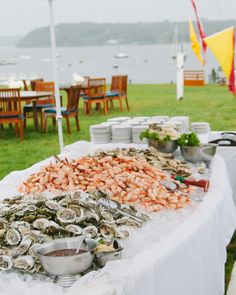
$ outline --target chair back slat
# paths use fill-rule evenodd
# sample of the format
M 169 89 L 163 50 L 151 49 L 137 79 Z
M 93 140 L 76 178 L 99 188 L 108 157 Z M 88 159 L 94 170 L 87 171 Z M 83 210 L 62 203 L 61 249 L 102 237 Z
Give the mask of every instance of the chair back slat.
M 50 92 L 54 93 L 47 99 L 42 100 L 37 102 L 37 105 L 50 104 L 55 104 L 55 96 L 54 98 L 55 89 L 54 82 L 51 82 L 37 81 L 35 86 L 35 90 L 38 91 L 43 91 Z
M 28 87 L 27 82 L 24 78 L 22 81 L 24 86 L 24 91 L 28 91 L 29 90 Z
M 111 91 L 113 92 L 117 92 L 121 95 L 127 95 L 127 91 L 128 77 L 127 75 L 119 75 L 115 76 L 112 76 Z
M 31 89 L 33 91 L 35 91 L 37 81 L 38 82 L 43 82 L 43 78 L 37 78 L 39 79 L 35 79 L 30 81 Z
M 74 112 L 78 111 L 80 95 L 81 85 L 71 86 L 68 98 L 67 109 L 68 112 Z
M 21 108 L 20 93 L 20 89 L 0 89 L 0 116 L 3 117 L 10 116 L 21 115 Z
M 88 82 L 88 95 L 89 99 L 101 98 L 106 96 L 106 79 L 104 78 L 90 78 Z

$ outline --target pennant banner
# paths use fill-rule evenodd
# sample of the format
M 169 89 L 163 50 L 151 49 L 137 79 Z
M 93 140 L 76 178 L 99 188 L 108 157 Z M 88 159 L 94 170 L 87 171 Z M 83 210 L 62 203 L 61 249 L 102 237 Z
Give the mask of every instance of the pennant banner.
M 197 34 L 195 32 L 193 24 L 191 19 L 190 17 L 189 24 L 189 29 L 191 45 L 193 51 L 198 59 L 202 65 L 204 65 L 204 61 L 201 54 L 201 48 L 200 44 L 198 40 Z
M 199 17 L 198 14 L 196 5 L 194 1 L 195 0 L 191 0 L 195 13 L 198 27 L 200 36 L 202 41 L 202 45 L 203 53 L 205 54 L 207 47 L 206 43 L 205 43 L 204 39 L 206 36 L 206 34 L 205 33 Z
M 229 82 L 229 90 L 235 93 L 235 84 L 234 63 L 234 52 L 235 44 L 234 31 L 234 27 L 231 27 L 227 29 L 206 38 L 204 40 L 207 45 L 211 50 L 213 54 L 217 60 Z

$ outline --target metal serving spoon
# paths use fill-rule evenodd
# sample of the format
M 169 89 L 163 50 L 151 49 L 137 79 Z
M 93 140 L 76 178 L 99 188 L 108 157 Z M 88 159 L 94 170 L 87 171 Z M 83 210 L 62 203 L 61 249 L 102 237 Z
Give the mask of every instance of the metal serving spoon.
M 80 241 L 78 243 L 76 251 L 76 254 L 78 254 L 82 244 L 84 241 L 86 237 L 83 235 L 82 234 Z

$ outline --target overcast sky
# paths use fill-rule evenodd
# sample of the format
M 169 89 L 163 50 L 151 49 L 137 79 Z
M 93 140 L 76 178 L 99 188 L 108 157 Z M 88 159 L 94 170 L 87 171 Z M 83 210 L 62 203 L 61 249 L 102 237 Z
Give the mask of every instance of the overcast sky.
M 63 22 L 82 22 L 86 21 L 101 22 L 156 22 L 164 20 L 187 20 L 189 16 L 193 16 L 193 12 L 190 0 L 100 0 L 54 0 L 55 16 L 56 23 Z M 49 25 L 48 5 L 47 0 L 2 0 L 1 5 L 0 30 L 0 35 L 23 35 L 35 28 Z M 210 19 L 223 19 L 236 18 L 236 0 L 195 0 L 198 7 L 200 16 Z

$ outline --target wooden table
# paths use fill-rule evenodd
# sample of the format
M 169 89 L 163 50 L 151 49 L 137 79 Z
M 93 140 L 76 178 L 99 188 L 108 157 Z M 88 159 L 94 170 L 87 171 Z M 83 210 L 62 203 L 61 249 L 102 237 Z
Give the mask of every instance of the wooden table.
M 36 105 L 38 100 L 42 100 L 41 101 L 49 97 L 54 94 L 52 92 L 36 91 L 20 91 L 20 95 L 21 101 L 28 102 L 32 102 L 33 117 L 34 121 L 35 129 L 37 132 L 38 128 L 38 122 L 37 109 Z

